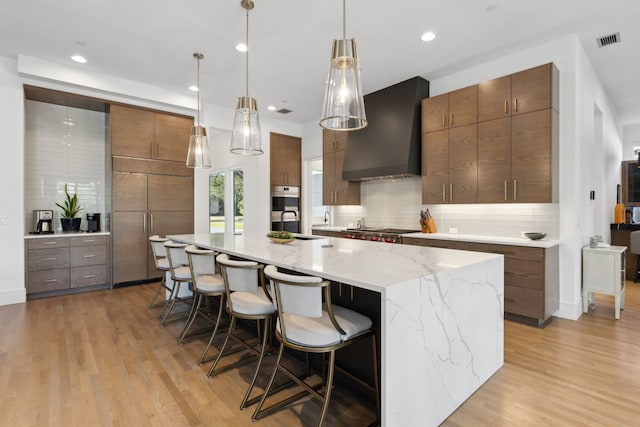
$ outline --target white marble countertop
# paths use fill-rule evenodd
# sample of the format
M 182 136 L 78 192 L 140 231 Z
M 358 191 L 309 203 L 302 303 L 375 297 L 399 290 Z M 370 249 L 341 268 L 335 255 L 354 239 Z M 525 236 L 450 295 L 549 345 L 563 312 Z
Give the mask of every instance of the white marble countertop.
M 532 247 L 549 248 L 558 245 L 560 241 L 543 239 L 539 240 L 531 240 L 527 238 L 513 238 L 507 237 L 460 234 L 438 233 L 411 233 L 401 235 L 404 237 L 445 240 L 458 241 L 481 243 L 498 244 Z
M 246 257 L 306 274 L 319 276 L 336 281 L 383 293 L 388 288 L 431 275 L 446 272 L 487 260 L 500 255 L 445 249 L 327 237 L 312 236 L 311 240 L 296 240 L 287 244 L 279 244 L 272 242 L 263 234 L 230 235 L 221 234 L 170 235 L 171 239 L 195 244 L 241 257 Z
M 109 235 L 112 233 L 108 232 L 89 232 L 81 231 L 79 232 L 56 233 L 42 234 L 29 234 L 24 236 L 25 239 L 29 239 L 52 238 L 58 238 L 65 237 L 63 238 L 78 236 L 90 236 Z

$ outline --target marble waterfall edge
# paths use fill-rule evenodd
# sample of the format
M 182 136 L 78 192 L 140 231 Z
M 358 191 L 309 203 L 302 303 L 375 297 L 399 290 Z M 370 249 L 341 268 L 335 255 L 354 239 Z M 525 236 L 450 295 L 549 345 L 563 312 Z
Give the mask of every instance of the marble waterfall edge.
M 417 420 L 424 420 L 424 426 L 437 426 L 444 420 L 504 364 L 503 296 L 504 292 L 504 258 L 498 257 L 447 271 L 441 271 L 386 290 L 382 303 L 382 325 L 383 377 L 386 381 L 382 398 L 385 403 L 384 420 L 394 420 L 392 425 L 412 425 Z

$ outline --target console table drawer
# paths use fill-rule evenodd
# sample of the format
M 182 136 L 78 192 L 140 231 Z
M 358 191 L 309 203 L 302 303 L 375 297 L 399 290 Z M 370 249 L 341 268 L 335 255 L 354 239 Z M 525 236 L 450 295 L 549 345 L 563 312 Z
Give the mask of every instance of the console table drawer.
M 65 289 L 69 288 L 69 271 L 67 267 L 63 269 L 56 269 L 52 270 L 31 272 L 28 274 L 27 293 L 34 293 Z
M 82 246 L 80 247 L 71 247 L 71 267 L 75 267 L 106 264 L 107 262 L 107 246 Z
M 32 250 L 38 249 L 55 248 L 63 247 L 65 248 L 69 246 L 69 239 L 67 238 L 57 237 L 59 238 L 41 238 L 27 239 L 27 249 Z
M 99 245 L 107 245 L 107 235 L 94 235 L 88 234 L 90 235 L 71 237 L 70 240 L 70 247 L 77 247 Z
M 39 271 L 43 270 L 64 268 L 69 267 L 69 249 L 65 246 L 60 248 L 44 249 L 29 250 L 28 267 L 29 271 Z
M 100 265 L 84 267 L 77 267 L 71 268 L 70 275 L 70 287 L 73 288 L 103 284 L 108 282 L 107 264 L 103 265 Z

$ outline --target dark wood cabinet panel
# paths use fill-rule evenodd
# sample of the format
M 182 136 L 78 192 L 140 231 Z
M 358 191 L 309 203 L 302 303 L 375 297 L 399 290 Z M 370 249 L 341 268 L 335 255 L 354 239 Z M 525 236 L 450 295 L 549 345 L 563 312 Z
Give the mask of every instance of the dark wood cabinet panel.
M 301 186 L 301 139 L 296 137 L 274 133 L 270 133 L 270 177 L 272 186 Z
M 115 104 L 111 106 L 110 110 L 111 152 L 113 156 L 125 156 L 147 158 L 151 158 L 153 153 L 153 148 L 155 137 L 155 112 Z
M 511 184 L 511 117 L 507 117 L 493 120 L 478 123 L 478 203 L 505 203 L 511 198 L 510 192 Z
M 451 128 L 477 123 L 477 85 L 469 87 L 453 91 L 449 93 L 449 106 L 448 127 Z
M 354 181 L 346 181 L 342 179 L 342 174 L 346 145 L 348 141 L 348 132 L 343 132 L 327 130 L 323 130 L 323 205 L 360 205 L 360 182 Z
M 114 211 L 147 211 L 147 196 L 148 176 L 144 174 L 116 172 L 113 175 L 112 189 L 113 187 L 112 198 Z
M 480 122 L 502 118 L 511 115 L 511 75 L 508 75 L 478 84 L 478 121 Z
M 188 146 L 190 135 L 190 130 L 194 123 L 192 118 L 186 118 L 172 115 L 155 113 L 155 150 L 153 159 L 173 161 L 186 162 L 188 151 Z
M 557 69 L 550 63 L 516 73 L 511 76 L 511 85 L 512 105 L 511 114 L 514 115 L 522 114 L 550 108 L 557 110 L 557 106 L 555 85 L 557 85 Z
M 193 207 L 193 178 L 189 177 L 162 175 L 148 175 L 147 188 L 147 205 L 149 211 L 192 211 Z
M 445 203 L 447 200 L 449 180 L 449 130 L 443 130 L 441 131 L 423 134 L 422 147 L 422 204 L 428 204 Z
M 114 283 L 119 283 L 139 280 L 143 280 L 147 278 L 147 249 L 148 251 L 147 215 L 146 211 L 142 212 L 113 212 L 112 219 L 113 261 L 113 279 Z
M 449 111 L 449 98 L 448 94 L 443 94 L 441 95 L 435 96 L 422 100 L 422 133 L 426 133 L 430 132 L 439 131 L 447 128 L 448 119 L 447 118 Z
M 449 129 L 449 158 L 448 162 L 449 168 L 448 172 L 449 178 L 449 203 L 475 203 L 477 200 L 477 125 L 474 123 L 469 125 Z

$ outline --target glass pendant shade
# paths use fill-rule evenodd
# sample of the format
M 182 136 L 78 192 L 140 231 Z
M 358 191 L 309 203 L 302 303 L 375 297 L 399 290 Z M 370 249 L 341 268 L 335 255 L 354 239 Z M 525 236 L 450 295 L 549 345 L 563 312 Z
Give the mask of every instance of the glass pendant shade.
M 246 155 L 256 155 L 263 154 L 261 134 L 259 119 L 256 100 L 251 97 L 239 97 L 232 134 L 232 138 L 230 151 L 235 154 Z
M 322 115 L 320 126 L 327 129 L 343 131 L 362 129 L 367 126 L 367 122 L 361 83 L 355 40 L 351 39 L 333 40 L 331 64 L 327 80 Z
M 189 145 L 187 160 L 187 166 L 198 168 L 211 168 L 211 161 L 208 140 L 206 129 L 202 126 L 191 126 Z

